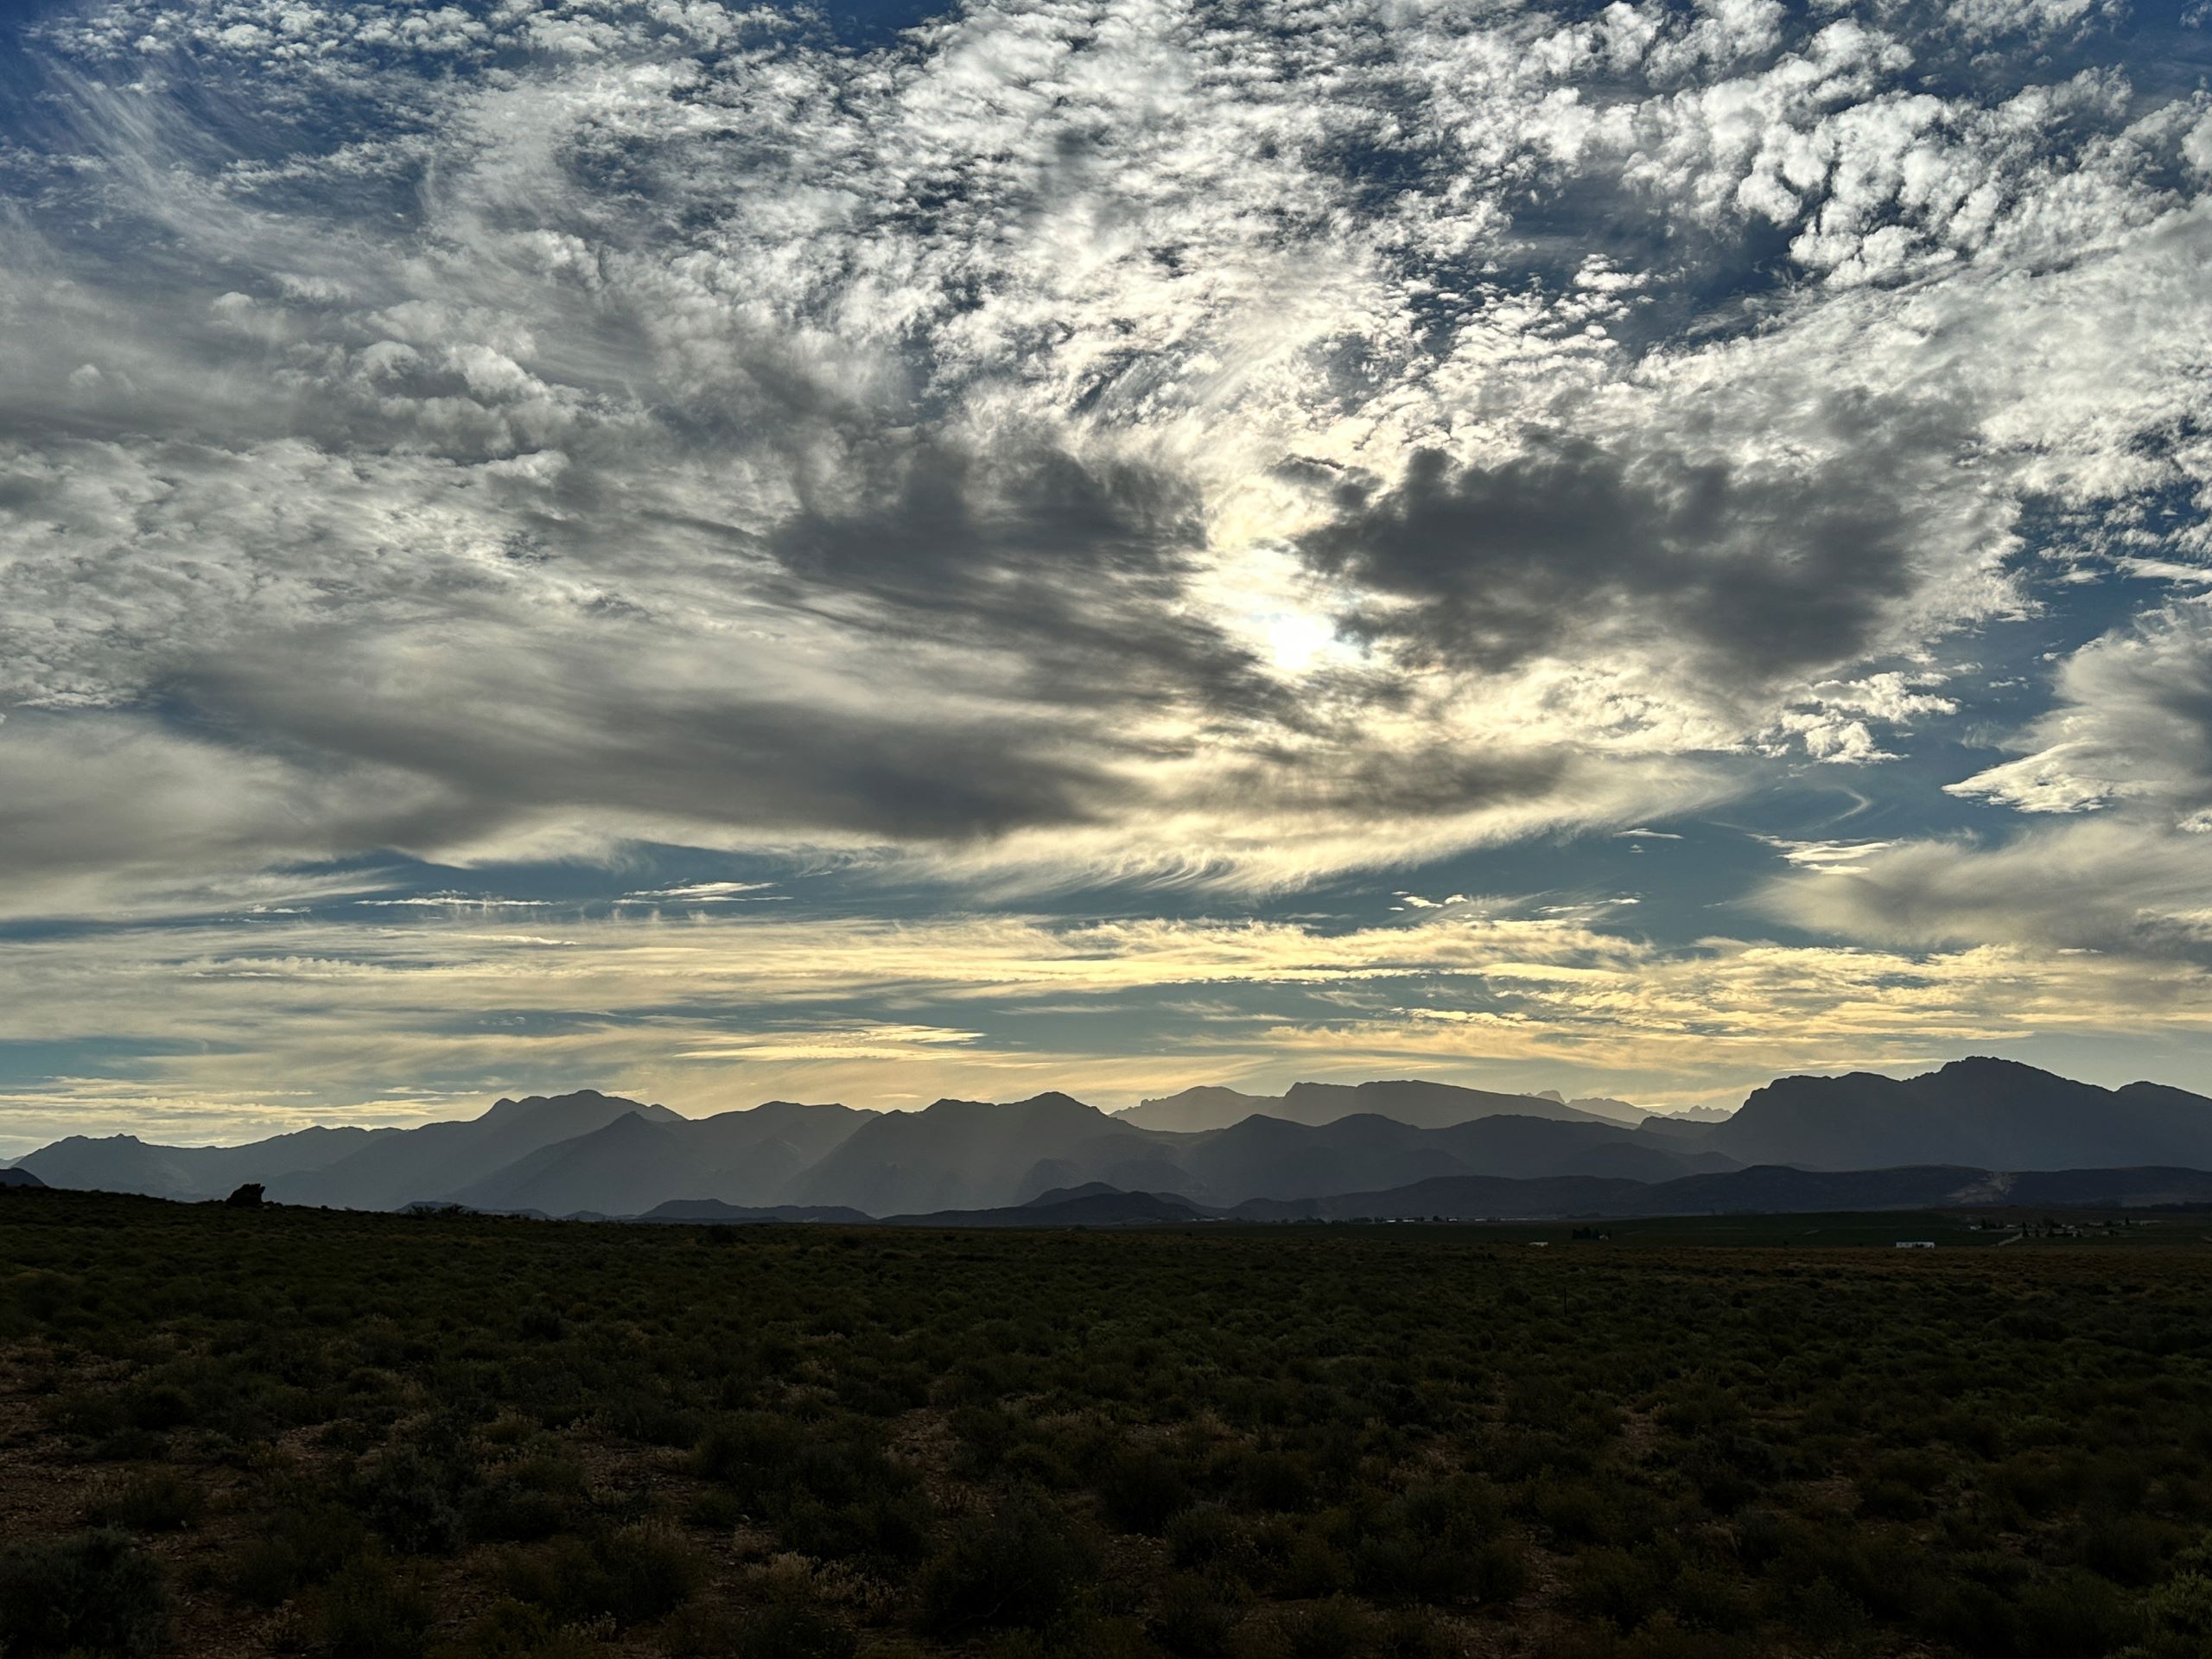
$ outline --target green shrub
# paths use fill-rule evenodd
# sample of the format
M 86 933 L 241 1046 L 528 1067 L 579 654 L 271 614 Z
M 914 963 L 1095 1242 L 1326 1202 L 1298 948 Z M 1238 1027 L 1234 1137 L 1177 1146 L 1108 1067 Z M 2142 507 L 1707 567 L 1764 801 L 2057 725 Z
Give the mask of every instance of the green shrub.
M 1242 1540 L 1236 1521 L 1226 1509 L 1217 1503 L 1203 1503 L 1180 1512 L 1171 1520 L 1165 1529 L 1171 1560 L 1179 1567 L 1192 1568 L 1205 1567 L 1226 1559 L 1241 1550 Z
M 137 1427 L 155 1432 L 171 1430 L 194 1423 L 197 1414 L 194 1402 L 188 1391 L 172 1382 L 150 1383 L 133 1393 L 126 1402 L 131 1425 Z
M 353 1489 L 353 1503 L 367 1524 L 391 1547 L 405 1554 L 447 1554 L 464 1542 L 467 1532 L 463 1511 L 478 1476 L 473 1462 L 458 1445 L 442 1447 L 443 1456 L 410 1442 L 388 1448 L 357 1474 Z
M 1586 1550 L 1575 1557 L 1569 1570 L 1569 1599 L 1577 1608 L 1606 1620 L 1622 1632 L 1632 1631 L 1662 1609 L 1666 1597 L 1666 1580 L 1650 1559 L 1617 1548 L 1602 1547 Z
M 1313 1531 L 1300 1530 L 1282 1564 L 1278 1580 L 1281 1594 L 1294 1599 L 1315 1599 L 1337 1595 L 1351 1586 L 1352 1570 L 1344 1554 L 1332 1546 L 1326 1538 Z
M 1213 1584 L 1192 1573 L 1176 1573 L 1163 1586 L 1147 1628 L 1154 1641 L 1176 1659 L 1227 1659 L 1238 1617 L 1236 1610 L 1224 1602 Z
M 1300 1610 L 1290 1617 L 1283 1630 L 1281 1651 L 1289 1659 L 1351 1659 L 1369 1652 L 1376 1634 L 1376 1621 L 1372 1614 L 1357 1604 L 1344 1598 L 1335 1598 Z
M 2132 1642 L 2143 1630 L 2143 1616 L 2137 1604 L 2106 1580 L 2082 1569 L 2068 1569 L 2030 1584 L 2021 1594 L 2016 1606 L 2020 1649 L 2025 1659 L 2075 1659 L 2078 1655 L 2107 1655 Z
M 133 1659 L 154 1653 L 161 1644 L 167 1623 L 168 1597 L 158 1564 L 119 1532 L 96 1529 L 56 1539 L 15 1543 L 0 1549 L 0 1650 L 12 1659 L 35 1659 L 44 1655 L 97 1654 Z
M 658 1648 L 675 1659 L 851 1659 L 857 1649 L 857 1639 L 849 1624 L 787 1586 L 765 1603 L 740 1610 L 695 1602 L 688 1605 L 664 1623 L 657 1632 Z
M 509 1595 L 544 1609 L 562 1624 L 583 1624 L 605 1617 L 625 1627 L 666 1616 L 689 1599 L 705 1580 L 705 1562 L 682 1535 L 662 1525 L 642 1522 L 588 1539 L 566 1535 L 534 1548 L 508 1551 L 501 1561 L 500 1574 Z
M 327 1580 L 316 1594 L 315 1619 L 322 1641 L 333 1659 L 419 1659 L 434 1615 L 430 1599 L 417 1583 L 397 1573 L 381 1557 L 360 1556 Z
M 1433 1614 L 1421 1609 L 1399 1608 L 1386 1614 L 1368 1649 L 1378 1659 L 1457 1659 L 1461 1650 L 1458 1640 Z
M 1067 1615 L 1097 1574 L 1096 1553 L 1065 1516 L 1035 1495 L 1016 1494 L 987 1515 L 970 1517 L 954 1526 L 944 1547 L 927 1564 L 918 1585 L 919 1611 L 923 1628 L 945 1637 L 1001 1626 L 1040 1629 Z
M 163 1532 L 186 1529 L 197 1522 L 205 1506 L 204 1496 L 198 1485 L 168 1469 L 154 1469 L 132 1475 L 117 1487 L 97 1497 L 87 1517 L 99 1523 L 142 1532 Z
M 732 1414 L 709 1425 L 696 1444 L 692 1462 L 696 1473 L 728 1486 L 742 1501 L 757 1502 L 775 1493 L 797 1462 L 803 1437 L 798 1424 L 765 1411 Z
M 1502 1501 L 1488 1484 L 1463 1478 L 1454 1482 L 1419 1485 L 1394 1499 L 1376 1513 L 1353 1553 L 1355 1576 L 1362 1592 L 1386 1599 L 1406 1598 L 1433 1601 L 1498 1599 L 1500 1565 L 1510 1559 L 1517 1562 L 1517 1551 L 1493 1549 L 1503 1522 Z M 1509 1573 L 1508 1596 L 1519 1592 L 1519 1575 Z
M 1107 1516 L 1122 1530 L 1156 1535 L 1192 1502 L 1189 1489 L 1179 1471 L 1165 1457 L 1150 1448 L 1122 1446 L 1108 1459 L 1095 1481 Z
M 633 1389 L 601 1404 L 594 1414 L 595 1421 L 608 1432 L 643 1445 L 668 1447 L 690 1447 L 696 1445 L 702 1432 L 700 1414 L 652 1392 Z
M 1007 1453 L 1020 1439 L 1020 1422 L 1013 1414 L 996 1405 L 971 1403 L 959 1404 L 948 1414 L 947 1426 L 961 1445 L 961 1471 L 973 1478 L 986 1478 L 996 1471 Z
M 2080 1563 L 2103 1577 L 2129 1586 L 2142 1587 L 2159 1580 L 2186 1535 L 2174 1524 L 2147 1515 L 2128 1514 L 2099 1519 L 2086 1527 L 2077 1546 Z
M 784 1599 L 747 1611 L 736 1623 L 730 1650 L 734 1659 L 851 1659 L 858 1649 L 856 1638 L 849 1626 L 819 1609 L 799 1601 Z
M 927 1550 L 931 1512 L 918 1491 L 904 1484 L 868 1493 L 846 1503 L 830 1505 L 804 1496 L 777 1510 L 778 1530 L 787 1547 L 799 1553 L 827 1559 L 857 1559 L 876 1566 L 890 1566 L 918 1560 Z
M 576 1629 L 558 1624 L 542 1609 L 508 1598 L 497 1602 L 474 1620 L 459 1637 L 431 1649 L 431 1659 L 594 1659 L 605 1652 L 603 1646 Z
M 1298 1511 L 1312 1507 L 1317 1497 L 1312 1470 L 1305 1459 L 1278 1449 L 1248 1452 L 1235 1462 L 1234 1468 L 1235 1491 L 1249 1507 L 1277 1512 Z
M 264 1533 L 248 1543 L 238 1560 L 233 1578 L 238 1592 L 248 1602 L 271 1608 L 337 1572 L 361 1550 L 368 1537 L 365 1528 L 350 1510 L 336 1503 L 308 1499 L 277 1509 Z
M 468 1535 L 477 1539 L 506 1541 L 533 1541 L 550 1537 L 576 1524 L 587 1509 L 586 1473 L 580 1465 L 563 1458 L 533 1457 L 500 1469 L 467 1497 L 465 1516 Z
M 672 1529 L 647 1522 L 623 1528 L 607 1536 L 595 1553 L 599 1569 L 603 1577 L 602 1609 L 624 1627 L 669 1614 L 696 1593 L 705 1577 L 705 1563 L 693 1547 Z
M 2192 1569 L 2176 1575 L 2147 1595 L 2139 1607 L 2140 1646 L 2128 1649 L 2123 1659 L 2200 1659 L 2212 1649 L 2212 1574 Z
M 1677 1573 L 1669 1594 L 1672 1608 L 1679 1622 L 1689 1630 L 1734 1633 L 1752 1623 L 1756 1611 L 1750 1588 L 1734 1575 L 1714 1567 L 1693 1562 Z

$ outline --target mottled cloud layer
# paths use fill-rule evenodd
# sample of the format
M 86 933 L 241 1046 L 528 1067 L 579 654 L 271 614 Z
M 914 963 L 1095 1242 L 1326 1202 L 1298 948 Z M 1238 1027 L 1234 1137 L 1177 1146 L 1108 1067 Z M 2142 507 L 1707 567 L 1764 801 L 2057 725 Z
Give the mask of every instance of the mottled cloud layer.
M 1852 869 L 1749 866 L 1760 907 L 1659 936 L 1605 924 L 1643 975 L 1689 969 L 1700 933 L 1792 925 L 1799 949 L 2113 950 L 2152 976 L 2190 970 L 2178 899 L 2212 824 L 2200 586 L 2211 495 L 2212 103 L 2172 66 L 2190 41 L 2089 1 L 1557 5 L 1328 0 L 1254 10 L 1200 0 L 985 0 L 860 37 L 802 10 L 584 0 L 431 6 L 120 0 L 43 13 L 0 174 L 0 919 L 76 944 L 380 891 L 365 870 L 611 868 L 729 856 L 841 873 L 850 906 L 895 882 L 949 915 L 1192 887 L 1223 915 L 1337 880 L 1719 812 L 1844 776 L 1872 802 L 1901 760 L 1942 767 L 1957 821 L 1896 819 Z M 1136 1014 L 1071 1063 L 1106 1075 L 1146 1039 Z M 2131 873 L 2030 914 L 2119 840 Z M 319 1099 L 407 1085 L 359 1059 L 316 1084 Z M 221 1087 L 297 1062 L 274 1029 Z

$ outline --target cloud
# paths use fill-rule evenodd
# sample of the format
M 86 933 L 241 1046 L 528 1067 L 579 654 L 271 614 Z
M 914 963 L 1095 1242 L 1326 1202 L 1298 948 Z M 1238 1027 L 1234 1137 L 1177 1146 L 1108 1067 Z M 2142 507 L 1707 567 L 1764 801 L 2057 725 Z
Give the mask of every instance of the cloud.
M 1953 794 L 1992 800 L 2028 813 L 2070 813 L 2120 805 L 2193 829 L 2212 808 L 2212 613 L 2201 600 L 2183 600 L 2088 644 L 2065 659 L 2056 676 L 2056 707 L 2030 726 L 2018 742 L 2026 753 L 1948 786 Z
M 410 766 L 411 819 L 327 824 L 330 842 L 458 858 L 541 847 L 555 817 L 575 848 L 655 835 L 712 845 L 1012 843 L 1070 869 L 1188 867 L 1187 842 L 1267 816 L 1262 885 L 1341 861 L 1340 798 L 1471 842 L 1678 804 L 1679 758 L 1781 741 L 1826 759 L 1877 760 L 1898 709 L 1852 706 L 1872 661 L 2018 603 L 2005 579 L 2019 454 L 2061 448 L 2048 429 L 1991 446 L 2004 385 L 1904 373 L 1908 341 L 2003 326 L 2006 261 L 1916 296 L 1777 299 L 1762 330 L 1661 343 L 1640 316 L 1738 264 L 1768 168 L 1821 246 L 1895 228 L 1974 253 L 2015 245 L 2069 188 L 2116 260 L 2159 194 L 2094 141 L 2044 149 L 2033 111 L 2120 119 L 2103 83 L 2069 82 L 2018 106 L 1897 91 L 1910 55 L 1879 29 L 1845 22 L 1794 34 L 1778 8 L 1741 4 L 1581 23 L 1529 13 L 1391 29 L 1357 6 L 1293 35 L 1181 4 L 1135 19 L 1014 3 L 976 9 L 880 50 L 832 50 L 785 22 L 713 8 L 397 16 L 226 3 L 202 15 L 111 4 L 48 29 L 55 110 L 77 117 L 45 149 L 56 196 L 163 232 L 161 269 L 137 278 L 80 220 L 54 212 L 19 220 L 5 307 L 33 346 L 0 400 L 19 420 L 4 506 L 23 546 L 22 610 L 43 624 L 10 656 L 14 695 L 43 707 L 181 707 L 214 734 L 329 768 Z M 1693 245 L 1556 256 L 1516 202 L 1577 194 L 1707 226 Z M 1254 613 L 1249 575 L 1283 557 L 1309 574 Z M 1602 111 L 1580 94 L 1593 74 L 1625 78 Z M 345 658 L 326 697 L 305 662 Z
M 1187 0 L 985 0 L 881 39 L 841 41 L 812 13 L 582 0 L 483 9 L 99 0 L 45 18 L 0 168 L 0 913 L 12 919 L 262 917 L 350 894 L 371 972 L 321 918 L 295 973 L 161 980 L 182 989 L 533 975 L 585 944 L 611 955 L 592 993 L 529 1008 L 558 1065 L 639 1065 L 649 1043 L 711 1050 L 739 990 L 648 1035 L 594 1023 L 658 974 L 621 942 L 744 897 L 640 848 L 712 849 L 836 868 L 855 904 L 910 881 L 955 911 L 1181 884 L 1227 901 L 1384 867 L 1408 889 L 1467 887 L 1411 872 L 1474 849 L 1639 830 L 1853 766 L 1855 784 L 1925 758 L 1986 691 L 1941 642 L 2103 601 L 2105 574 L 2185 589 L 2208 558 L 2206 100 L 2140 73 L 2116 13 L 2080 2 L 1419 8 L 1363 0 L 1281 12 Z M 1883 821 L 1887 841 L 1796 858 L 1776 904 L 1888 952 L 2096 938 L 2174 937 L 2204 795 L 2196 614 L 2184 606 L 2070 660 L 2024 755 L 1955 785 L 1980 809 L 2101 810 L 2107 820 L 1977 849 Z M 391 1046 L 415 1002 L 358 1049 L 308 1001 L 252 1052 L 358 1098 L 363 1066 L 420 1063 L 427 1099 L 521 1040 L 503 1024 Z M 671 872 L 620 878 L 588 931 L 531 909 L 530 944 L 480 944 L 442 894 L 522 892 L 505 866 L 549 860 Z M 2038 874 L 2087 884 L 2100 855 L 2139 864 L 2069 923 L 2025 913 Z M 1583 994 L 1671 1053 L 1707 1027 L 1585 976 Z M 1427 1044 L 1536 1018 L 1520 1004 L 1403 1022 Z M 2002 1014 L 1992 969 L 1929 1030 L 1980 1031 Z M 1998 878 L 1944 918 L 1939 888 L 1995 855 Z M 825 1032 L 899 1027 L 908 1011 L 840 1007 Z M 398 854 L 430 864 L 415 893 L 362 874 Z M 964 1063 L 1027 1066 L 1035 1056 L 985 1031 Z M 2002 972 L 2082 984 L 2080 963 L 2006 961 Z M 981 923 L 928 938 L 1001 963 Z M 1367 971 L 1314 948 L 1335 990 Z M 1830 962 L 1784 952 L 1764 986 Z
M 1830 459 L 1748 464 L 1723 452 L 1695 454 L 1637 434 L 1611 442 L 1535 432 L 1516 454 L 1456 467 L 1437 449 L 1416 452 L 1398 480 L 1382 489 L 1350 480 L 1338 489 L 1338 516 L 1300 540 L 1306 556 L 1371 598 L 1352 623 L 1363 634 L 1402 645 L 1414 658 L 1500 675 L 1537 658 L 1567 656 L 1637 664 L 1646 679 L 1688 702 L 1704 690 L 1750 702 L 1866 658 L 1907 628 L 1931 624 L 1920 559 L 1942 549 L 1912 509 L 1929 493 L 1923 477 L 1957 451 L 1965 422 L 1939 400 L 1890 407 L 1836 394 L 1802 435 L 1829 448 Z M 1667 686 L 1662 664 L 1672 658 L 1681 681 Z
M 1790 858 L 1831 878 L 1810 886 L 1786 881 L 1768 890 L 1768 905 L 1795 923 L 1852 937 L 1924 945 L 1986 940 L 2055 950 L 2100 950 L 2156 960 L 2202 961 L 2212 948 L 2212 623 L 2202 601 L 2179 600 L 2091 641 L 2062 660 L 2055 677 L 2056 705 L 2018 736 L 2021 755 L 1946 786 L 1951 794 L 2010 809 L 2044 823 L 2006 835 L 1939 840 L 1899 839 L 1811 857 L 1799 843 L 1783 843 Z
M 1207 1078 L 1230 1081 L 1416 1069 L 1522 1087 L 1559 1071 L 1654 1099 L 1700 1099 L 1846 1055 L 1858 1064 L 1908 1064 L 1956 1049 L 2072 1032 L 2196 1041 L 2208 1018 L 2204 969 L 2185 963 L 1990 944 L 1938 950 L 1784 946 L 1719 937 L 1669 946 L 1580 913 L 1542 913 L 1525 900 L 1462 901 L 1400 924 L 1344 929 L 1213 919 L 1077 921 L 978 912 L 912 919 L 699 912 L 681 919 L 531 912 L 527 932 L 477 912 L 385 911 L 374 924 L 330 915 L 102 931 L 14 944 L 0 963 L 0 1040 L 98 1041 L 133 1056 L 119 1071 L 79 1065 L 41 1086 L 0 1090 L 0 1132 L 27 1139 L 63 1132 L 74 1114 L 175 1134 L 176 1115 L 196 1109 L 251 1132 L 353 1116 L 362 1102 L 386 1118 L 452 1114 L 474 1079 L 488 1093 L 595 1083 L 699 1114 L 780 1096 L 894 1104 L 944 1094 L 1001 1098 L 1061 1085 L 1110 1105 Z M 1069 1041 L 1067 1007 L 1078 1001 L 1099 1020 L 1173 1028 L 1174 1040 L 1116 1050 Z

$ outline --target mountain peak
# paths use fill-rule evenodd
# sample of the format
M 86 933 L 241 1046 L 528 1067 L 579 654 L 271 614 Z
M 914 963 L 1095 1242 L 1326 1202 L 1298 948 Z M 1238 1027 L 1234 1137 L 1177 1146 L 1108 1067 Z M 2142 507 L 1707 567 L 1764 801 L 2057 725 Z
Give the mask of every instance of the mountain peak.
M 2072 1081 L 2049 1071 L 2021 1062 L 1993 1056 L 1965 1056 L 1946 1063 L 1932 1075 L 1946 1077 L 1961 1078 L 1978 1076 L 2026 1077 L 2063 1083 Z
M 1098 1109 L 1062 1091 L 1049 1090 L 1020 1101 L 1010 1103 L 1012 1106 L 1035 1110 L 1076 1111 L 1086 1114 L 1095 1114 Z

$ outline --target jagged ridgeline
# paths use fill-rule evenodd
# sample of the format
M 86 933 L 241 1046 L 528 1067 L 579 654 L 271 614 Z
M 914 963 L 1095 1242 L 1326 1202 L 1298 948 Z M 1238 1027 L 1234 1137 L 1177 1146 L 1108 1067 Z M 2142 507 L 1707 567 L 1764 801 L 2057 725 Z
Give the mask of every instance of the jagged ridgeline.
M 1754 1092 L 1732 1116 L 1667 1116 L 1613 1100 L 1496 1093 L 1424 1081 L 1297 1084 L 1278 1097 L 1199 1087 L 1112 1115 L 1060 1092 L 1007 1103 L 946 1099 L 910 1114 L 779 1101 L 702 1118 L 594 1090 L 499 1102 L 478 1118 L 401 1128 L 315 1128 L 242 1146 L 179 1147 L 127 1137 L 68 1137 L 28 1155 L 0 1179 L 189 1199 L 219 1198 L 252 1182 L 274 1203 L 381 1211 L 429 1203 L 512 1213 L 671 1220 L 944 1219 L 1088 1224 L 1228 1217 L 1255 1219 L 1407 1215 L 1462 1217 L 1885 1208 L 1950 1204 L 2147 1204 L 2212 1200 L 2212 1099 L 2152 1083 L 2107 1090 L 2010 1062 L 1971 1058 L 1904 1081 L 1869 1074 L 1783 1078 Z

